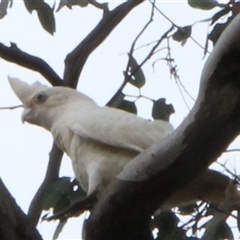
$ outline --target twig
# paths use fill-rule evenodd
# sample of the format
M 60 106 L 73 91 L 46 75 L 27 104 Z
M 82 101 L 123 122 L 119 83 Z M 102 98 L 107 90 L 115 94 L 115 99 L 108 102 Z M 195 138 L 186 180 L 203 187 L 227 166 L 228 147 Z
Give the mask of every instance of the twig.
M 0 107 L 0 110 L 12 110 L 23 107 L 23 105 L 16 105 L 18 106 L 4 107 Z
M 116 107 L 119 105 L 124 98 L 125 96 L 122 92 L 122 91 L 128 82 L 131 77 L 135 72 L 139 70 L 140 66 L 137 68 L 136 68 L 134 72 L 132 72 L 130 76 L 126 77 L 127 76 L 125 73 L 125 78 L 123 82 L 118 90 L 114 95 L 109 101 L 107 104 L 107 106 Z M 130 65 L 130 60 L 133 54 L 135 46 L 137 41 L 147 28 L 151 23 L 153 19 L 154 11 L 154 7 L 152 7 L 152 8 L 149 21 L 145 24 L 143 28 L 134 40 L 131 46 L 129 53 L 129 59 L 126 68 L 125 72 L 127 73 L 129 71 Z
M 191 35 L 190 39 L 191 37 L 192 41 L 205 51 L 206 50 L 205 47 L 204 48 L 201 44 L 196 41 L 198 40 L 195 40 Z M 210 53 L 207 49 L 206 53 L 210 54 Z
M 171 23 L 174 27 L 179 28 L 179 26 L 177 25 L 168 17 L 155 5 L 155 1 L 151 2 L 153 1 L 149 0 L 149 1 L 160 14 Z
M 170 29 L 165 32 L 162 36 L 153 47 L 149 53 L 146 57 L 142 62 L 140 65 L 141 68 L 155 53 L 155 51 L 164 39 L 166 39 L 168 35 L 173 29 L 173 27 L 170 28 Z
M 124 97 L 124 94 L 122 94 L 122 91 L 128 82 L 128 79 L 137 71 L 154 55 L 155 51 L 164 39 L 166 39 L 169 33 L 172 31 L 173 27 L 170 28 L 170 29 L 166 31 L 158 41 L 156 41 L 156 43 L 152 48 L 149 53 L 145 58 L 139 65 L 138 68 L 135 69 L 128 78 L 126 78 L 118 90 L 108 103 L 107 105 L 110 106 L 118 106 L 118 103 L 120 103 Z M 134 49 L 135 51 L 135 46 L 138 39 L 143 33 L 149 25 L 151 23 L 153 16 L 153 11 L 154 7 L 153 6 L 150 19 L 146 25 L 143 28 L 133 42 L 130 49 L 129 56 L 132 56 Z M 125 71 L 128 72 L 130 64 L 130 57 Z
M 148 21 L 140 32 L 136 37 L 133 42 L 131 46 L 129 54 L 129 58 L 126 69 L 126 72 L 128 72 L 130 67 L 131 58 L 133 55 L 133 54 L 135 47 L 136 43 L 141 36 L 149 26 L 152 23 L 154 14 L 155 1 L 151 4 L 153 5 L 152 8 L 150 17 L 149 21 Z M 134 70 L 136 71 L 139 69 Z M 131 77 L 130 75 L 129 77 Z M 132 74 L 133 76 L 133 73 Z
M 173 66 L 174 60 L 171 55 L 171 51 L 169 40 L 169 38 L 168 37 L 167 42 L 168 51 L 167 53 L 166 60 L 168 64 L 170 69 L 170 73 L 174 78 L 177 85 L 180 93 L 185 104 L 188 110 L 190 111 L 190 109 L 185 98 L 183 93 L 182 90 L 183 89 L 186 94 L 195 102 L 195 100 L 186 89 L 182 83 L 181 84 L 180 78 L 177 72 L 177 67 L 178 66 L 174 65 Z
M 156 6 L 154 6 L 157 11 L 158 12 L 168 21 L 172 24 L 172 26 L 179 29 L 180 28 L 182 28 L 176 24 L 166 15 Z M 206 19 L 197 21 L 190 25 L 191 26 L 193 26 L 198 23 L 207 22 L 212 20 L 212 18 L 210 18 Z M 197 41 L 192 37 L 190 37 L 198 46 L 204 50 L 206 49 Z M 151 0 L 148 1 L 152 4 L 153 4 Z M 207 53 L 209 53 L 210 54 L 208 50 Z
M 240 150 L 240 149 L 227 149 L 229 150 L 225 150 L 224 153 L 235 152 L 239 152 Z

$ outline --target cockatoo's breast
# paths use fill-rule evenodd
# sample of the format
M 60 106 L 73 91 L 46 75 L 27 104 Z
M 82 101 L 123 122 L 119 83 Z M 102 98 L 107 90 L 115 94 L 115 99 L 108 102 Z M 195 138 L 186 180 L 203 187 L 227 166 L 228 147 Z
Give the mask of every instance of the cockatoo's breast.
M 137 152 L 128 149 L 124 149 L 115 147 L 90 139 L 86 137 L 82 137 L 69 129 L 61 124 L 61 128 L 53 128 L 51 131 L 56 142 L 56 143 L 71 159 L 74 173 L 84 191 L 88 194 L 92 193 L 96 188 L 100 192 L 107 187 L 114 178 L 123 168 L 127 163 L 137 155 Z

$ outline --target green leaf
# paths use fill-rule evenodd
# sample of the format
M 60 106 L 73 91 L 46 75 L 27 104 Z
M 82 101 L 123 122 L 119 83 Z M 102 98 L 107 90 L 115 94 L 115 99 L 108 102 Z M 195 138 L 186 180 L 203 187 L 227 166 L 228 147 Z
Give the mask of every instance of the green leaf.
M 7 9 L 10 5 L 11 8 L 12 0 L 2 0 L 0 3 L 0 19 L 4 18 L 5 17 L 7 13 Z
M 124 110 L 131 113 L 137 114 L 137 108 L 135 104 L 135 102 L 131 102 L 126 100 L 123 100 L 117 108 Z
M 49 186 L 44 198 L 42 206 L 44 210 L 49 210 L 49 209 L 54 207 L 61 197 L 61 195 L 67 191 L 70 186 L 71 182 L 70 183 L 70 178 L 64 177 L 62 178 L 61 178 L 56 182 Z
M 203 10 L 209 10 L 219 5 L 217 1 L 215 0 L 188 0 L 188 3 L 191 7 Z
M 29 13 L 32 13 L 32 11 L 37 9 L 39 4 L 41 1 L 28 0 L 24 0 L 24 4 Z
M 43 200 L 42 206 L 44 210 L 49 210 L 47 209 L 53 208 L 55 213 L 56 212 L 60 210 L 59 209 L 66 207 L 86 196 L 86 194 L 81 188 L 76 180 L 72 181 L 71 180 L 71 179 L 67 177 L 62 177 L 64 178 L 61 178 L 56 182 L 49 186 L 47 191 Z
M 39 20 L 43 28 L 48 32 L 53 35 L 53 34 L 55 31 L 56 30 L 55 21 L 53 10 L 48 4 L 43 1 L 45 0 L 24 0 L 24 2 L 26 9 L 30 12 L 28 13 L 32 13 L 33 10 L 36 10 L 38 15 Z
M 158 119 L 166 121 L 170 122 L 169 121 L 170 115 L 175 112 L 174 108 L 172 104 L 166 104 L 166 100 L 165 98 L 161 98 L 156 101 L 153 102 L 152 116 L 154 120 Z
M 179 27 L 175 33 L 173 35 L 173 40 L 180 42 L 186 41 L 191 35 L 192 30 L 192 26 L 187 26 L 183 27 Z
M 129 72 L 127 73 L 128 81 L 128 82 L 137 87 L 140 88 L 145 84 L 146 80 L 143 72 L 141 68 L 137 62 L 134 57 L 129 55 Z
M 38 4 L 36 9 L 38 16 L 40 22 L 43 28 L 48 32 L 53 35 L 53 34 L 55 31 L 56 30 L 55 21 L 53 10 L 49 5 L 44 2 L 40 3 L 42 4 Z
M 53 209 L 53 214 L 55 214 L 62 211 L 66 209 L 71 205 L 68 194 L 67 193 L 63 193 L 58 200 L 55 205 Z

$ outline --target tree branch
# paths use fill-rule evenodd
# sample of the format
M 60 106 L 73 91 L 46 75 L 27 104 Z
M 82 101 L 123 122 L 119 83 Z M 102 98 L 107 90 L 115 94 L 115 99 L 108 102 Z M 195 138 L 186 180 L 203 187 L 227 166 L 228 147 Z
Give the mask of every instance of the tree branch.
M 65 66 L 64 79 L 69 86 L 76 88 L 77 82 L 82 70 L 85 63 L 92 51 L 96 49 L 108 36 L 112 31 L 130 11 L 145 0 L 129 0 L 117 7 L 113 10 L 104 15 L 102 19 L 99 23 L 89 35 L 70 53 L 67 56 L 65 60 Z
M 176 191 L 194 179 L 202 172 L 225 151 L 228 146 L 240 132 L 240 67 L 240 31 L 239 27 L 240 23 L 240 15 L 238 15 L 230 24 L 219 39 L 203 70 L 199 96 L 191 112 L 177 130 L 176 130 L 162 142 L 155 144 L 131 161 L 117 177 L 108 190 L 102 197 L 94 208 L 86 226 L 86 240 L 97 240 L 111 239 L 120 240 L 125 239 L 132 240 L 136 239 L 141 240 L 147 240 L 152 239 L 148 226 L 153 212 L 171 196 Z
M 46 174 L 44 179 L 42 183 L 30 204 L 28 212 L 28 216 L 31 220 L 32 223 L 36 226 L 39 220 L 42 210 L 42 203 L 45 196 L 46 191 L 50 185 L 58 180 L 60 167 L 61 165 L 61 161 L 63 154 L 63 152 L 54 144 L 53 143 L 52 149 L 50 153 L 50 157 Z
M 18 240 L 42 240 L 42 238 L 39 234 L 32 223 L 17 205 L 15 201 L 9 192 L 0 178 L 0 191 L 1 195 L 0 202 L 0 239 L 3 240 L 7 240 L 11 239 Z
M 24 52 L 18 48 L 16 44 L 12 43 L 10 47 L 8 47 L 0 43 L 0 57 L 10 62 L 15 63 L 21 66 L 35 71 L 40 73 L 47 80 L 54 86 L 66 86 L 66 85 L 53 69 L 44 61 L 40 58 L 31 55 Z

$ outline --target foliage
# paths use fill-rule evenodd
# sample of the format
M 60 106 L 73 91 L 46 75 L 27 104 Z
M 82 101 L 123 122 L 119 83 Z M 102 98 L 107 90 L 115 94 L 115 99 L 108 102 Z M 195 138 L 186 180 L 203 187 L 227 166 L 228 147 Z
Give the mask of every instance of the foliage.
M 124 72 L 124 80 L 122 85 L 114 97 L 109 101 L 109 105 L 137 114 L 137 107 L 135 103 L 139 98 L 143 98 L 147 99 L 153 103 L 152 114 L 153 119 L 161 119 L 169 122 L 170 115 L 175 112 L 172 104 L 166 104 L 166 100 L 160 97 L 157 100 L 146 97 L 141 94 L 141 88 L 147 84 L 147 78 L 144 73 L 142 67 L 146 61 L 148 61 L 158 48 L 163 41 L 167 42 L 167 53 L 164 59 L 167 63 L 170 71 L 170 75 L 179 81 L 179 77 L 177 73 L 176 66 L 172 57 L 170 43 L 172 40 L 180 43 L 184 45 L 188 39 L 192 39 L 192 31 L 195 24 L 184 26 L 179 26 L 171 21 L 172 26 L 157 42 L 152 48 L 145 60 L 140 63 L 133 55 L 135 43 L 134 42 L 128 56 L 128 61 L 126 69 Z M 152 231 L 158 229 L 155 240 L 176 239 L 199 239 L 197 234 L 199 230 L 206 229 L 206 224 L 199 225 L 201 220 L 214 215 L 217 209 L 212 210 L 212 205 L 199 203 L 172 211 L 163 212 L 153 217 L 151 224 Z M 209 42 L 215 44 L 223 31 L 231 21 L 240 11 L 240 3 L 236 1 L 230 1 L 226 4 L 221 4 L 215 0 L 206 0 L 202 1 L 188 0 L 188 5 L 195 9 L 207 11 L 216 8 L 220 9 L 213 15 L 209 21 L 211 29 L 207 37 L 204 49 L 205 55 L 208 51 Z M 76 181 L 66 177 L 64 177 L 48 186 L 42 205 L 42 210 L 48 210 L 53 209 L 54 214 L 72 205 L 76 202 L 86 196 Z M 97 2 L 88 0 L 82 1 L 61 0 L 56 8 L 55 3 L 51 6 L 43 0 L 24 0 L 25 7 L 29 13 L 36 11 L 40 22 L 44 30 L 53 35 L 56 30 L 55 15 L 55 9 L 57 12 L 67 6 L 70 10 L 74 6 L 86 7 L 90 4 L 102 10 L 106 13 L 108 10 L 107 4 L 101 4 Z M 212 234 L 212 239 L 233 239 L 233 234 L 231 229 L 225 221 L 222 221 Z M 139 95 L 134 97 L 134 101 L 127 101 L 127 95 L 122 92 L 128 83 L 138 89 Z M 10 0 L 0 2 L 0 18 L 4 18 L 7 14 L 8 9 L 12 7 L 14 1 Z M 180 215 L 187 215 L 193 216 L 186 224 L 181 224 Z M 56 232 L 56 237 L 60 232 L 65 223 L 61 222 Z M 154 3 L 153 4 L 153 10 L 156 10 Z M 187 236 L 190 231 L 192 236 Z M 239 223 L 239 216 L 236 221 Z M 221 21 L 226 18 L 225 22 Z

